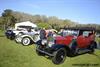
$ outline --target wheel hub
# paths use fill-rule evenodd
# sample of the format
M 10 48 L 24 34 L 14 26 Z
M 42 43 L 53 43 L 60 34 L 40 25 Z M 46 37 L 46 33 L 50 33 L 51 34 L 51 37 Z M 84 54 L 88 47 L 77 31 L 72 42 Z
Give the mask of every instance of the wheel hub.
M 61 58 L 64 58 L 63 54 L 62 56 L 61 54 Z
M 24 40 L 23 38 L 23 44 L 25 45 L 29 45 L 30 41 L 30 39 L 29 38 L 25 38 Z

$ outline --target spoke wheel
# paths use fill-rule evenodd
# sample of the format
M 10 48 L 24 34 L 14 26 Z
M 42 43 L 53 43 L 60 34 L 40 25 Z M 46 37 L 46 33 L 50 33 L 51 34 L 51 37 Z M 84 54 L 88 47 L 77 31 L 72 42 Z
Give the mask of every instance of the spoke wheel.
M 64 62 L 66 57 L 66 49 L 64 48 L 62 48 L 60 49 L 55 52 L 54 53 L 54 57 L 52 57 L 52 62 L 55 64 L 60 64 Z
M 22 39 L 22 44 L 26 46 L 29 45 L 30 45 L 31 41 L 30 38 L 26 37 Z

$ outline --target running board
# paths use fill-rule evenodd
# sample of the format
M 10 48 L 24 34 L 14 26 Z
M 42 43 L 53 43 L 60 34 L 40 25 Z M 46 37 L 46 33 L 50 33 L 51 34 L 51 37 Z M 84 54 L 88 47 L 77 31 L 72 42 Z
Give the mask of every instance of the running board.
M 45 54 L 49 56 L 54 56 L 54 55 L 42 50 L 38 49 L 36 50 L 38 51 Z
M 82 50 L 80 49 L 76 52 L 79 54 L 85 53 L 90 51 L 92 50 L 86 49 Z

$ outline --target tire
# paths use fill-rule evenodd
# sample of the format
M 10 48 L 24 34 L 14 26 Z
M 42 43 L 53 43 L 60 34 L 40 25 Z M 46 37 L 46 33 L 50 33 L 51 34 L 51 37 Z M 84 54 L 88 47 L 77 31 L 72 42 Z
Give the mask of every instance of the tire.
M 10 40 L 14 40 L 16 38 L 14 36 L 10 36 Z
M 94 51 L 95 47 L 95 43 L 94 42 L 89 46 L 89 50 L 92 50 L 87 53 L 92 54 L 93 54 L 95 50 Z
M 62 49 L 59 49 L 53 53 L 54 55 L 52 58 L 52 62 L 55 64 L 60 64 L 64 62 L 66 58 L 66 53 L 67 53 L 65 48 L 60 48 Z
M 21 43 L 25 46 L 32 44 L 31 43 L 31 39 L 29 37 L 26 37 L 22 38 L 22 39 Z
M 42 48 L 38 45 L 37 44 L 36 51 L 37 55 L 40 56 L 44 56 L 45 54 L 38 51 L 38 49 Z

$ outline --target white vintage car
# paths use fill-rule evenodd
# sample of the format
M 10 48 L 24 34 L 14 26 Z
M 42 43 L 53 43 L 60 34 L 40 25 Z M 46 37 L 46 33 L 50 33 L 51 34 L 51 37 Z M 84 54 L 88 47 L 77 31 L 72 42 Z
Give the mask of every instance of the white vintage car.
M 17 35 L 15 39 L 16 43 L 21 43 L 23 45 L 30 45 L 36 42 L 40 39 L 39 35 L 39 31 L 35 31 L 33 32 L 29 32 Z
M 7 29 L 5 33 L 6 37 L 12 40 L 15 39 L 16 36 L 19 35 L 24 35 L 22 34 L 27 33 L 29 32 L 25 29 Z

